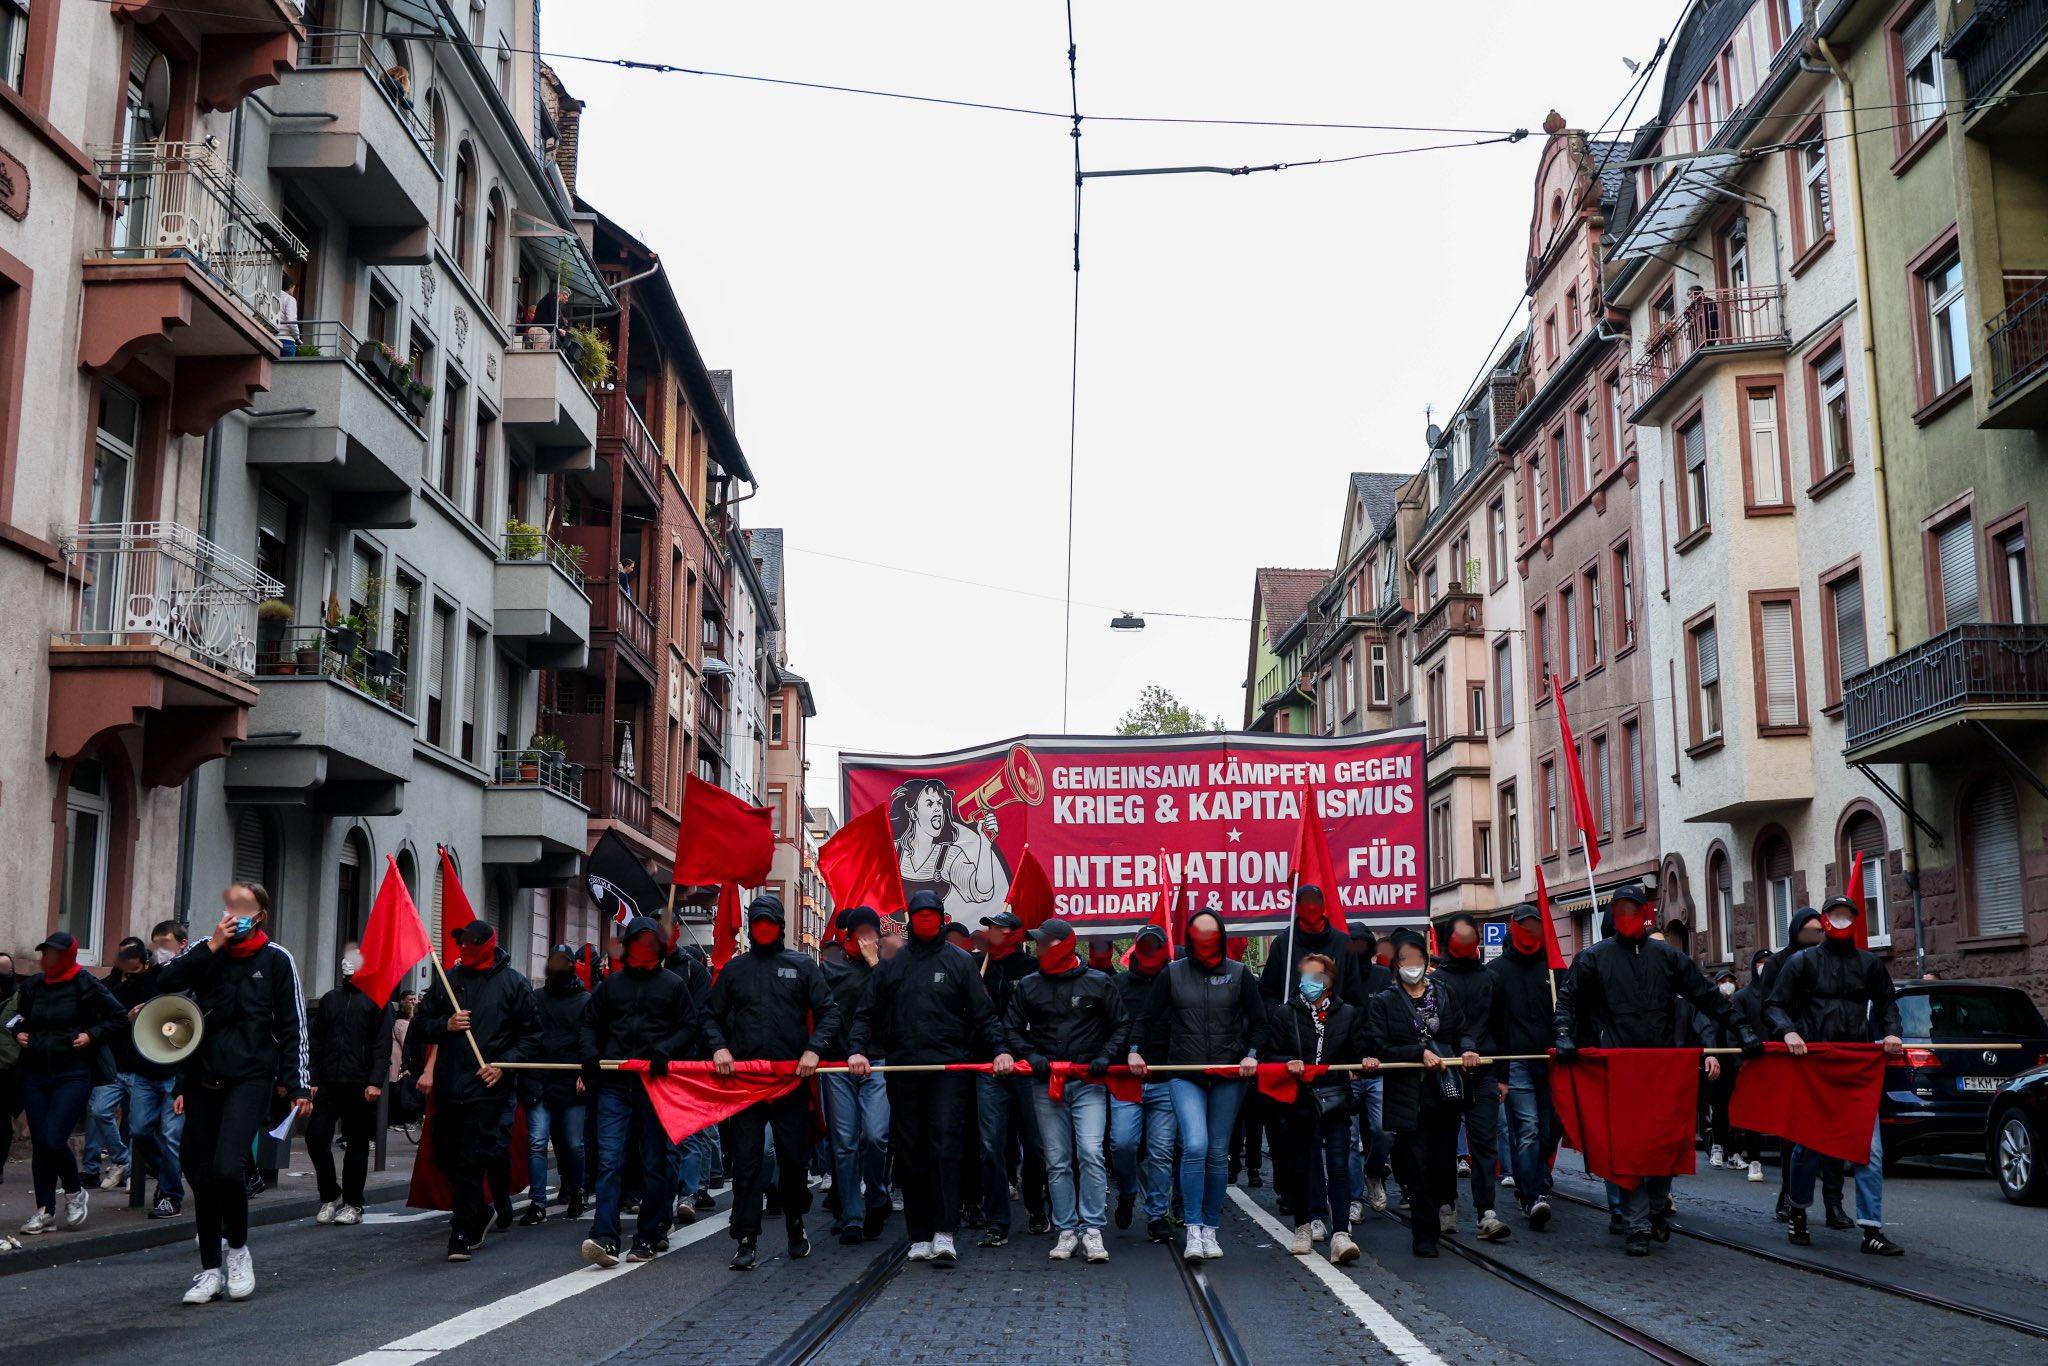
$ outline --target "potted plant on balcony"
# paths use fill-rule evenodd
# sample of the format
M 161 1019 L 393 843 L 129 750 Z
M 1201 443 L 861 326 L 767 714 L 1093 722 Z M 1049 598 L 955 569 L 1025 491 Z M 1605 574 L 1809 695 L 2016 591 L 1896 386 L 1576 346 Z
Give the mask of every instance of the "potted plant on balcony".
M 346 664 L 363 641 L 364 623 L 360 616 L 352 613 L 345 615 L 341 614 L 338 599 L 330 594 L 328 606 L 327 636 L 329 645 Z
M 610 385 L 614 372 L 614 359 L 610 342 L 600 330 L 587 323 L 565 328 L 564 335 L 572 363 L 579 378 L 589 390 L 596 391 Z
M 515 518 L 508 518 L 505 524 L 505 546 L 507 559 L 515 560 L 532 560 L 540 557 L 543 543 L 541 527 Z
M 559 770 L 564 761 L 567 743 L 560 737 L 546 732 L 535 732 L 530 736 L 528 749 L 521 754 L 520 770 L 523 781 L 536 781 L 543 770 L 551 774 Z
M 259 602 L 256 607 L 259 641 L 271 661 L 266 671 L 281 674 L 290 674 L 296 672 L 296 660 L 286 658 L 282 645 L 284 635 L 295 615 L 288 601 L 278 598 L 268 598 Z

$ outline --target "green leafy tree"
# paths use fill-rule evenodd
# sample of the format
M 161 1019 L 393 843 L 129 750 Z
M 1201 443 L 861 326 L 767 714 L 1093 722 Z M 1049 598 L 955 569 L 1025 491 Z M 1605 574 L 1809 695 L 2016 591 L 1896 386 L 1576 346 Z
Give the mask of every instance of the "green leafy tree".
M 1117 724 L 1116 733 L 1123 736 L 1166 735 L 1222 731 L 1226 728 L 1221 717 L 1205 717 L 1181 701 L 1167 689 L 1155 684 L 1145 686 L 1137 705 L 1125 713 Z

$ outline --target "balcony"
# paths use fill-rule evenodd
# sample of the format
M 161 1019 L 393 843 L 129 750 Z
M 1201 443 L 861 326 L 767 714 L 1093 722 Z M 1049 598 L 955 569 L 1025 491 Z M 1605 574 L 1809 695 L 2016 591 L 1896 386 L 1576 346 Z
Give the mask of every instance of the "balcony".
M 1955 61 L 1965 94 L 1964 123 L 1976 134 L 1984 122 L 2007 118 L 2039 125 L 2037 113 L 2018 107 L 2031 103 L 2025 99 L 2001 106 L 2003 98 L 2015 92 L 2037 93 L 2042 87 L 2042 56 L 2048 52 L 2048 0 L 1981 0 L 1957 26 L 1945 47 L 1946 55 Z
M 694 702 L 694 731 L 701 745 L 705 744 L 722 754 L 725 747 L 725 730 L 723 704 L 715 692 L 708 687 L 699 687 Z
M 1854 676 L 1845 684 L 1845 757 L 1848 762 L 1930 762 L 1967 755 L 1955 745 L 1960 728 L 1982 726 L 1996 733 L 2033 728 L 2048 720 L 2048 624 L 1977 623 L 1953 628 Z
M 250 425 L 246 461 L 255 468 L 285 468 L 330 491 L 333 521 L 350 527 L 401 528 L 415 525 L 414 492 L 420 481 L 427 439 L 420 425 L 425 401 L 400 361 L 378 343 L 361 341 L 344 323 L 308 320 L 289 326 L 297 334 L 273 370 L 270 394 Z
M 608 463 L 624 464 L 627 474 L 624 489 L 627 505 L 648 508 L 658 505 L 662 459 L 659 445 L 624 392 L 615 388 L 606 394 L 600 409 L 598 431 L 600 452 Z M 609 480 L 607 476 L 605 497 L 609 499 Z
M 303 807 L 327 814 L 394 815 L 402 811 L 404 789 L 412 765 L 415 722 L 405 710 L 408 682 L 391 652 L 363 648 L 354 627 L 313 627 L 285 631 L 257 654 L 262 693 L 249 727 L 249 738 L 230 753 L 225 781 L 229 802 Z
M 271 99 L 278 116 L 270 139 L 270 168 L 279 176 L 316 189 L 349 225 L 349 254 L 379 264 L 417 264 L 429 261 L 441 179 L 433 160 L 433 137 L 409 91 L 386 72 L 388 64 L 372 44 L 385 41 L 352 31 L 314 32 L 301 48 L 298 66 Z
M 595 466 L 594 447 L 598 437 L 598 404 L 576 371 L 567 338 L 554 326 L 515 326 L 515 341 L 506 351 L 502 384 L 503 418 L 508 439 L 530 457 L 537 473 L 545 474 L 592 470 Z
M 530 749 L 497 751 L 493 766 L 493 780 L 485 790 L 483 809 L 483 862 L 514 866 L 520 887 L 564 885 L 580 874 L 590 812 L 582 803 L 584 771 L 552 751 Z
M 494 631 L 501 644 L 523 647 L 528 665 L 535 668 L 581 669 L 587 664 L 591 624 L 591 607 L 583 576 L 583 558 L 580 548 L 564 546 L 530 524 L 516 523 L 508 526 L 494 572 Z
M 2048 275 L 2038 272 L 2005 276 L 2006 307 L 1986 320 L 1992 380 L 1984 425 L 1992 427 L 2048 427 Z
M 300 0 L 213 0 L 202 7 L 179 0 L 109 0 L 112 16 L 158 32 L 157 42 L 168 47 L 163 30 L 176 34 L 199 58 L 193 97 L 201 109 L 218 112 L 232 110 L 254 91 L 276 84 L 293 69 L 306 30 Z
M 1678 316 L 1652 334 L 1633 368 L 1633 390 L 1636 406 L 1630 420 L 1640 423 L 1653 420 L 1652 404 L 1674 392 L 1672 383 L 1716 355 L 1785 348 L 1789 341 L 1783 314 L 1784 288 L 1780 286 L 1703 290 L 1691 293 Z
M 175 380 L 169 415 L 171 431 L 183 435 L 203 434 L 227 412 L 246 406 L 271 383 L 271 362 L 277 355 L 278 290 L 285 262 L 304 258 L 305 248 L 247 185 L 237 180 L 217 142 L 165 143 L 102 150 L 96 158 L 103 193 L 114 210 L 111 241 L 87 253 L 81 266 L 84 296 L 79 332 L 79 365 L 94 371 L 117 372 L 148 352 L 169 356 Z
M 176 523 L 82 524 L 62 540 L 68 623 L 49 645 L 51 681 L 46 730 L 47 758 L 66 759 L 85 752 L 106 737 L 139 729 L 142 782 L 152 786 L 178 786 L 201 764 L 223 755 L 247 733 L 249 712 L 258 700 L 255 676 L 258 602 L 281 593 L 283 586 L 240 559 Z
M 1462 590 L 1450 590 L 1419 618 L 1416 630 L 1415 661 L 1420 662 L 1452 635 L 1476 637 L 1483 636 L 1483 598 L 1478 594 Z
M 656 661 L 654 624 L 649 614 L 614 580 L 600 582 L 592 600 L 591 628 L 596 631 L 609 633 L 620 643 L 647 675 L 651 686 Z

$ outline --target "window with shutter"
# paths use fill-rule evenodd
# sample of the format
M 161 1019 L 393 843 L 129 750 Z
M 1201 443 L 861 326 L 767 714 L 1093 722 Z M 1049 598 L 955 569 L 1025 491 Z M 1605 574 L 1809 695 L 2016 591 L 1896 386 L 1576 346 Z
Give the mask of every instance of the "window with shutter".
M 1645 817 L 1644 807 L 1643 758 L 1639 725 L 1632 720 L 1623 725 L 1623 740 L 1627 767 L 1629 823 L 1631 827 L 1643 825 Z
M 1845 884 L 1857 853 L 1863 856 L 1862 882 L 1867 924 L 1872 944 L 1889 943 L 1887 844 L 1882 821 L 1866 812 L 1852 818 L 1844 828 L 1843 873 Z
M 1708 526 L 1711 520 L 1708 492 L 1703 420 L 1695 419 L 1684 428 L 1681 434 L 1685 467 L 1681 529 L 1687 533 Z
M 365 612 L 369 601 L 370 581 L 373 574 L 373 561 L 363 542 L 359 540 L 352 540 L 350 546 L 350 591 L 349 612 L 361 614 Z
M 1710 621 L 1695 629 L 1693 639 L 1695 661 L 1696 695 L 1695 716 L 1696 739 L 1702 741 L 1719 736 L 1721 732 L 1721 712 L 1719 687 L 1717 634 L 1715 624 Z
M 1793 859 L 1789 843 L 1781 836 L 1773 836 L 1763 847 L 1759 861 L 1770 920 L 1771 944 L 1774 949 L 1785 946 L 1793 906 Z
M 1984 779 L 1969 795 L 1964 804 L 1965 835 L 1970 859 L 1973 920 L 1975 933 L 1981 936 L 2019 934 L 2023 928 L 2022 865 L 2015 794 L 2011 783 L 2001 776 Z
M 1978 577 L 1971 519 L 1966 515 L 1946 524 L 1935 532 L 1938 582 L 1942 608 L 1942 624 L 1945 629 L 1978 621 Z
M 267 888 L 271 880 L 269 838 L 263 819 L 256 811 L 245 809 L 237 819 L 234 838 L 233 877 L 235 881 L 263 883 Z
M 1785 601 L 1763 603 L 1758 614 L 1764 667 L 1764 694 L 1763 717 L 1765 726 L 1796 726 L 1800 722 L 1793 604 Z
M 1860 575 L 1852 574 L 1836 581 L 1832 589 L 1833 616 L 1839 679 L 1845 682 L 1868 667 L 1868 651 Z

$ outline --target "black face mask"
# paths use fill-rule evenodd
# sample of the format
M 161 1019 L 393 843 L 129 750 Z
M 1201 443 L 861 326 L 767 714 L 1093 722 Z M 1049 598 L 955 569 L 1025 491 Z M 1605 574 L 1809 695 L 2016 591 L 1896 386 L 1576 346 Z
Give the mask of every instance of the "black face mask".
M 13 972 L 0 974 L 0 997 L 10 996 L 15 989 L 18 979 L 17 974 Z
M 576 982 L 576 975 L 573 968 L 567 969 L 559 969 L 548 968 L 545 973 L 545 983 L 548 988 L 559 990 L 566 990 Z

